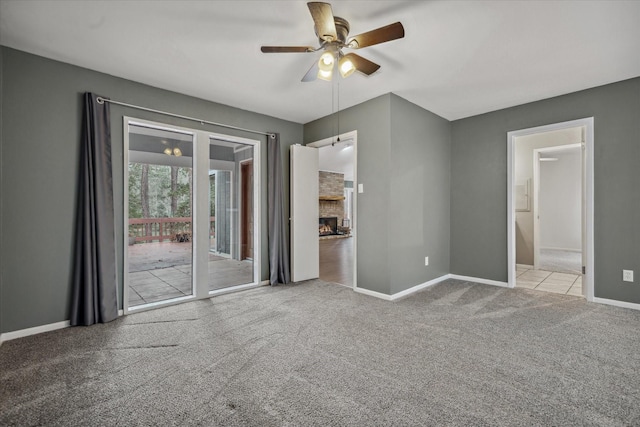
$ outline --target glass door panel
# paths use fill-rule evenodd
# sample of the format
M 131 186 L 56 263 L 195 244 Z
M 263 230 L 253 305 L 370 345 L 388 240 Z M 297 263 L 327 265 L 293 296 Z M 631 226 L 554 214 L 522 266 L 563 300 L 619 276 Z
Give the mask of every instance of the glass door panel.
M 254 210 L 253 145 L 245 144 L 211 138 L 210 142 L 209 157 L 209 184 L 210 212 L 213 232 L 210 239 L 208 270 L 208 284 L 211 291 L 254 282 Z
M 193 135 L 138 125 L 129 124 L 128 198 L 129 244 L 127 253 L 128 267 L 128 308 L 141 306 L 193 295 L 192 270 L 193 249 L 192 245 L 193 165 Z

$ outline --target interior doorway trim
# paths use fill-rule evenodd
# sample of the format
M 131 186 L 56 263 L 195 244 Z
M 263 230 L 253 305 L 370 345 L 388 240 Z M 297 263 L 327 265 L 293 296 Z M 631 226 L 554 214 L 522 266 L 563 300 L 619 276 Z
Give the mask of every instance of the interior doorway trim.
M 349 140 L 351 140 L 353 144 L 353 166 L 354 170 L 353 185 L 353 216 L 351 219 L 351 224 L 353 243 L 353 283 L 352 287 L 355 291 L 357 287 L 357 220 L 358 215 L 357 211 L 357 198 L 358 191 L 354 190 L 358 188 L 357 169 L 357 129 L 349 132 L 344 133 L 307 144 L 307 146 L 312 147 L 319 148 L 330 145 L 338 139 L 342 142 Z
M 585 188 L 586 195 L 585 214 L 586 229 L 585 236 L 586 259 L 585 272 L 583 280 L 583 293 L 587 301 L 594 302 L 594 117 L 581 119 L 507 132 L 507 218 L 508 258 L 507 262 L 508 274 L 508 284 L 512 289 L 516 284 L 515 202 L 515 142 L 517 137 L 583 126 L 585 127 L 584 144 L 584 158 L 586 183 Z

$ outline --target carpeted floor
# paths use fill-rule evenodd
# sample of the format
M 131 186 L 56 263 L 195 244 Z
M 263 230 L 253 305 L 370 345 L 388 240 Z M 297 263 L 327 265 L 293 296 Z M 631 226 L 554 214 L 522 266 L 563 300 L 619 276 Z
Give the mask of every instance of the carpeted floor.
M 358 294 L 342 286 L 314 281 L 289 286 L 267 287 L 123 317 L 109 324 L 65 329 L 7 342 L 0 347 L 0 425 L 112 426 L 119 425 L 212 425 L 293 426 L 478 425 L 495 426 L 640 425 L 640 311 L 588 303 L 581 298 L 520 289 L 508 289 L 451 280 L 399 301 L 389 302 Z

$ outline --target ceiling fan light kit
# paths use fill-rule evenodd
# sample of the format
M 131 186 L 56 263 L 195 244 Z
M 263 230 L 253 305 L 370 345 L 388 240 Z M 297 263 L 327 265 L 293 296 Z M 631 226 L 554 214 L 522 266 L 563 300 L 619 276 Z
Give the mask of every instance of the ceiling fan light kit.
M 332 70 L 323 70 L 319 69 L 316 77 L 319 79 L 326 81 L 331 81 L 332 79 Z
M 182 156 L 182 153 L 180 149 L 176 147 L 172 149 L 168 147 L 164 149 L 163 153 L 169 156 L 174 156 L 178 157 Z
M 326 51 L 321 56 L 318 62 L 318 69 L 317 78 L 327 81 L 331 80 L 335 63 L 335 56 L 334 52 Z
M 177 147 L 172 144 L 169 147 L 169 141 L 162 139 L 161 143 L 166 146 L 164 150 L 163 149 L 163 153 L 169 156 L 174 156 L 178 157 L 182 156 L 182 152 L 180 148 Z
M 352 61 L 347 57 L 343 55 L 340 59 L 339 64 L 338 63 L 340 73 L 344 79 L 345 78 L 356 72 L 356 68 Z
M 321 55 L 318 65 L 320 70 L 323 71 L 332 71 L 334 64 L 334 57 L 333 53 L 327 52 L 326 52 Z
M 336 65 L 341 76 L 345 78 L 357 71 L 366 75 L 371 75 L 379 69 L 381 66 L 354 53 L 343 54 L 342 49 L 358 49 L 398 39 L 404 37 L 404 28 L 400 22 L 395 23 L 357 35 L 347 39 L 350 28 L 349 22 L 343 18 L 334 16 L 330 4 L 322 2 L 308 2 L 308 7 L 314 22 L 314 29 L 320 43 L 318 48 L 306 46 L 261 46 L 262 53 L 306 53 L 324 50 L 320 58 L 303 77 L 302 82 L 314 81 L 316 78 L 328 81 L 332 79 L 333 71 Z

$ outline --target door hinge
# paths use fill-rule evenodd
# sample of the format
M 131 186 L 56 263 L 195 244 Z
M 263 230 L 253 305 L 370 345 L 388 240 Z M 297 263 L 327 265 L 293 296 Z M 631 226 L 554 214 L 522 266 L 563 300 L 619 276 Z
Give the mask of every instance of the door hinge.
M 582 273 L 583 275 L 586 274 L 586 266 L 582 266 Z

